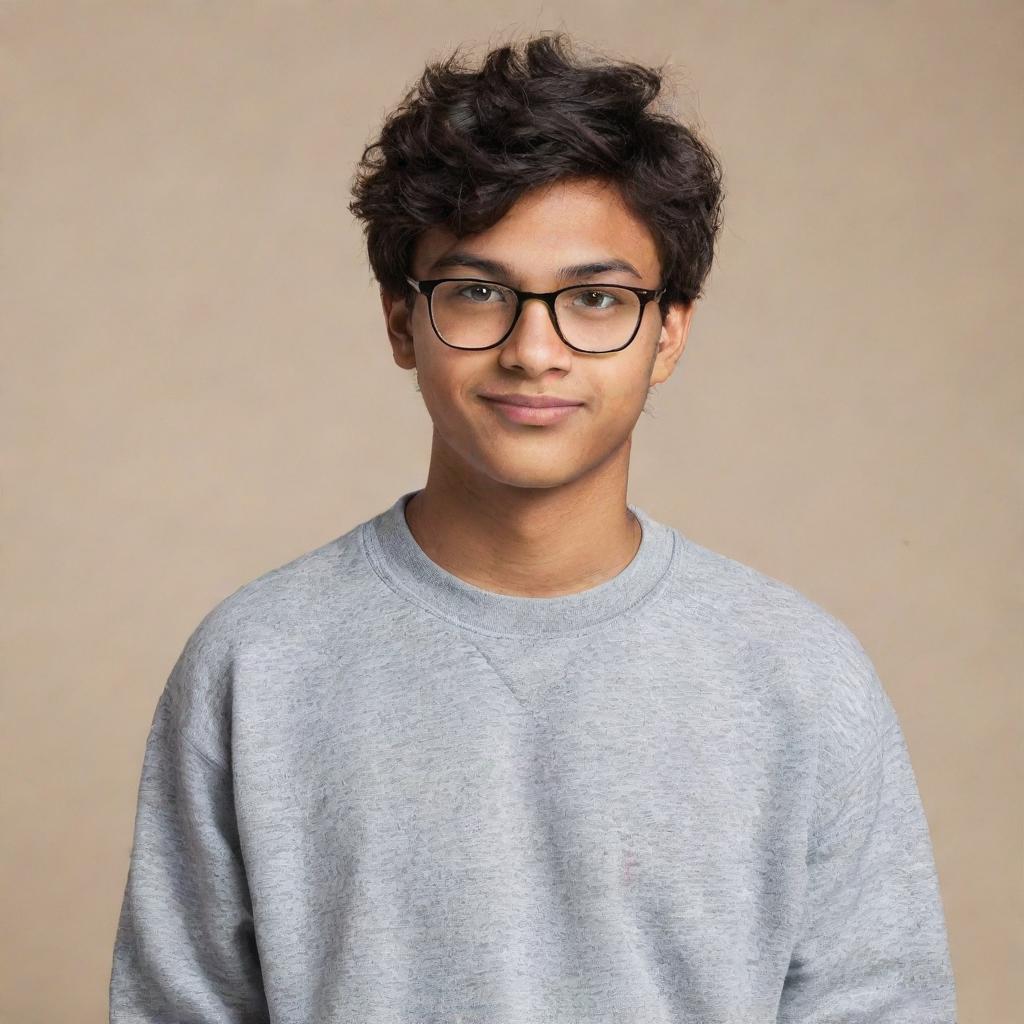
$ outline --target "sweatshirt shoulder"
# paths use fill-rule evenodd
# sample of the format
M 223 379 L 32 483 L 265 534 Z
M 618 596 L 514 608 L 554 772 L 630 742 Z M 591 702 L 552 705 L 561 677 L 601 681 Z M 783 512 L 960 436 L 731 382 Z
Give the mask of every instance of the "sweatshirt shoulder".
M 365 585 L 373 586 L 376 579 L 362 554 L 361 522 L 344 534 L 273 567 L 237 587 L 209 608 L 190 632 L 168 676 L 154 719 L 155 728 L 179 728 L 213 760 L 223 760 L 230 713 L 232 679 L 239 665 L 291 645 L 305 646 L 320 635 L 326 617 L 343 619 L 356 612 L 363 602 Z
M 326 607 L 358 599 L 358 591 L 374 577 L 363 555 L 360 523 L 345 533 L 268 570 L 242 584 L 218 602 L 204 617 L 199 626 L 212 636 L 239 641 L 267 630 L 311 627 Z
M 849 625 L 796 587 L 751 566 L 683 537 L 684 555 L 681 561 L 682 593 L 696 615 L 731 642 L 753 647 L 776 664 L 784 665 L 786 676 L 813 710 L 823 737 L 829 744 L 858 747 L 881 736 L 896 714 L 869 653 Z

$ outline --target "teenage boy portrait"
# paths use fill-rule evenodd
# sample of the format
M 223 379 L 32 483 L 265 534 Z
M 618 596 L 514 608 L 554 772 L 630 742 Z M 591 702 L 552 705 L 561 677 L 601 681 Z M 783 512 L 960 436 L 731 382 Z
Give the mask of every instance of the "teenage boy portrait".
M 677 368 L 714 254 L 725 194 L 719 160 L 697 133 L 657 107 L 661 73 L 636 63 L 579 55 L 562 33 L 495 48 L 473 65 L 456 54 L 429 66 L 365 151 L 354 178 L 351 210 L 362 224 L 394 363 L 411 372 L 434 426 L 425 484 L 331 541 L 243 585 L 208 612 L 187 640 L 156 705 L 142 769 L 133 844 L 109 981 L 111 1024 L 348 1024 L 756 1024 L 953 1024 L 955 1000 L 942 904 L 926 819 L 899 719 L 867 653 L 846 625 L 788 585 L 703 546 L 627 499 L 632 433 L 651 391 Z

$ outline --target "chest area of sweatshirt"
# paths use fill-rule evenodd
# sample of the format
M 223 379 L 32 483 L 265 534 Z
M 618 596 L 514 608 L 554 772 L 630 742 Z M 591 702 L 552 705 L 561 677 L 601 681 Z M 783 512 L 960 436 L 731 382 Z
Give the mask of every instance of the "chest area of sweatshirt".
M 238 810 L 249 841 L 318 863 L 335 856 L 352 866 L 385 854 L 389 864 L 419 873 L 476 872 L 498 884 L 514 862 L 555 864 L 600 886 L 699 887 L 712 898 L 716 890 L 772 887 L 778 872 L 802 865 L 802 840 L 814 778 L 813 724 L 787 674 L 786 660 L 755 644 L 650 641 L 644 634 L 515 641 L 442 631 L 370 634 L 362 648 L 273 664 L 262 661 L 259 673 L 235 677 L 233 747 Z

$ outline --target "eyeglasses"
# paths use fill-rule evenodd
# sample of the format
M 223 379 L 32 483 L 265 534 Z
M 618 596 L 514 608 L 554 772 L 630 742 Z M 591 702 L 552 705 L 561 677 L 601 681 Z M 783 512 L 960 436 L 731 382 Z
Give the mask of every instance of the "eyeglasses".
M 524 291 L 494 282 L 476 279 L 417 280 L 407 277 L 407 281 L 421 294 L 427 297 L 432 326 L 439 339 L 448 346 L 459 349 L 483 350 L 499 346 L 512 333 L 527 299 L 539 299 L 546 304 L 554 327 L 563 342 L 576 351 L 592 354 L 610 353 L 626 348 L 635 338 L 647 303 L 661 298 L 666 288 L 645 289 L 619 285 L 590 284 L 574 285 L 543 293 Z

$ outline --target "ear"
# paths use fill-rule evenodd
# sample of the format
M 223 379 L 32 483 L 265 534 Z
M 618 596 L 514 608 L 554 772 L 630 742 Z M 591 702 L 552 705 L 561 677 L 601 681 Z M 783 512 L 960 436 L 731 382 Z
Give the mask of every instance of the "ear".
M 388 337 L 392 347 L 394 361 L 400 368 L 411 369 L 416 366 L 412 327 L 412 316 L 410 306 L 406 299 L 381 288 L 380 294 Z
M 665 314 L 652 368 L 650 380 L 651 386 L 663 383 L 672 373 L 684 349 L 696 301 L 688 303 L 677 302 L 670 304 L 668 312 Z

